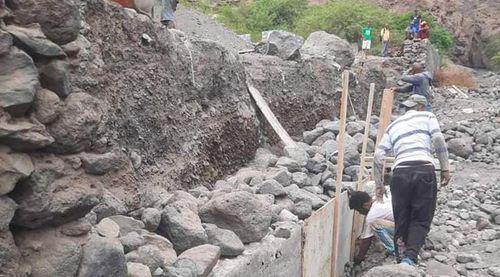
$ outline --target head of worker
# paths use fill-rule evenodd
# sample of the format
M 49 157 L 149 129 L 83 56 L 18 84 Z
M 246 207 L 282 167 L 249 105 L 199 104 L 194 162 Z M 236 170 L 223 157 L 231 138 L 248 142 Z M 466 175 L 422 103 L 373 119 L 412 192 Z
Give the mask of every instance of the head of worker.
M 411 110 L 420 111 L 424 111 L 427 104 L 427 99 L 423 96 L 418 94 L 414 94 L 410 96 L 409 96 L 407 100 L 401 103 L 401 107 L 405 108 L 407 112 L 408 111 Z
M 367 215 L 372 205 L 372 199 L 369 194 L 363 191 L 353 191 L 349 193 L 349 205 L 350 209 L 353 209 L 359 212 L 360 214 Z
M 411 74 L 416 74 L 424 72 L 425 67 L 424 66 L 422 63 L 416 63 L 410 66 L 409 74 L 410 73 Z

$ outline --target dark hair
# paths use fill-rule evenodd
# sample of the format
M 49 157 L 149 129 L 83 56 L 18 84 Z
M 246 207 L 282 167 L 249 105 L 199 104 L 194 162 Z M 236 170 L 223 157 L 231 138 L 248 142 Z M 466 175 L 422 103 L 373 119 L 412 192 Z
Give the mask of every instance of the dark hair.
M 367 193 L 363 191 L 352 191 L 349 195 L 349 205 L 350 209 L 353 209 L 357 210 L 361 209 L 363 205 L 371 200 L 371 198 L 368 193 Z

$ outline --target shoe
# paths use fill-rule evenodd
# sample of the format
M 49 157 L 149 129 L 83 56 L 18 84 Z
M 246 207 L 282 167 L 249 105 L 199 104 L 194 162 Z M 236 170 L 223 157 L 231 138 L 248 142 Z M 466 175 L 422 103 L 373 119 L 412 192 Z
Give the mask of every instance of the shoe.
M 400 264 L 404 264 L 412 266 L 415 265 L 415 262 L 409 258 L 405 257 L 407 258 L 403 258 L 400 263 Z

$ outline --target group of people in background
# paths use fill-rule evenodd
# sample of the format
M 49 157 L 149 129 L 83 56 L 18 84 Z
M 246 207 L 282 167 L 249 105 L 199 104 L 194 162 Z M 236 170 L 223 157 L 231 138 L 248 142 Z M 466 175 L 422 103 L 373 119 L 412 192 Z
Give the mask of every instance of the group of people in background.
M 428 39 L 430 32 L 430 27 L 427 22 L 422 20 L 422 16 L 418 12 L 418 10 L 416 10 L 406 30 L 406 39 Z M 361 30 L 361 48 L 363 57 L 366 57 L 366 53 L 371 49 L 372 43 L 372 36 L 373 30 L 371 26 L 371 22 L 368 22 Z M 389 43 L 391 38 L 389 24 L 385 23 L 382 28 L 380 32 L 380 37 L 381 49 L 380 56 L 385 58 L 388 54 L 390 45 Z

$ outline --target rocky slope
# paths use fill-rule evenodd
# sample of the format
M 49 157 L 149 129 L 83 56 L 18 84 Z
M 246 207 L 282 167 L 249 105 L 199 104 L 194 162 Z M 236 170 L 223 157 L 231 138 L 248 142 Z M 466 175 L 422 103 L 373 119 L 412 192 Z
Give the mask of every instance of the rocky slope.
M 416 9 L 429 12 L 437 18 L 438 22 L 444 25 L 453 33 L 455 40 L 453 47 L 450 54 L 457 62 L 468 66 L 481 68 L 489 65 L 484 52 L 484 46 L 489 40 L 500 37 L 500 25 L 495 17 L 500 11 L 500 2 L 495 0 L 481 1 L 445 0 L 434 1 L 436 0 L 415 1 L 407 0 L 403 1 L 383 0 L 369 0 L 372 2 L 395 11 L 412 11 Z

